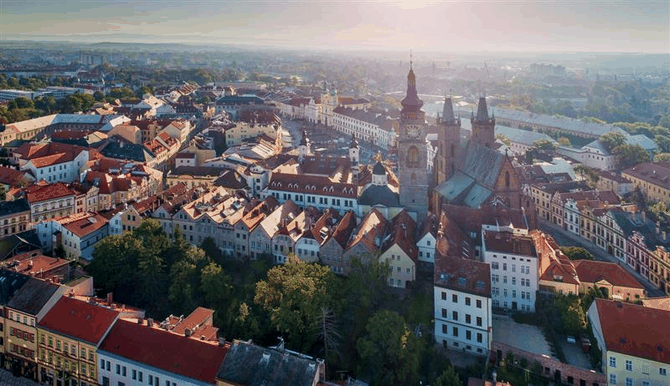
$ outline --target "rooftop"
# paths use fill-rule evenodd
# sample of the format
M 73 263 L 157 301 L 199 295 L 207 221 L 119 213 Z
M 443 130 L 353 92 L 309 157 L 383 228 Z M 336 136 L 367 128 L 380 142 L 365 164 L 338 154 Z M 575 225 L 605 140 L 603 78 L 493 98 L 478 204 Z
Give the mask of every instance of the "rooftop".
M 28 280 L 7 304 L 7 306 L 17 311 L 36 316 L 56 292 L 59 288 L 59 285 L 50 283 L 39 279 L 29 278 Z
M 615 286 L 641 289 L 645 289 L 635 278 L 622 267 L 615 263 L 591 260 L 575 260 L 574 264 L 578 277 L 581 282 L 594 283 L 604 280 Z
M 62 296 L 59 300 L 38 324 L 39 327 L 83 341 L 94 345 L 98 345 L 105 334 L 110 328 L 117 318 L 119 313 L 113 309 L 103 306 L 86 302 L 65 296 Z
M 486 297 L 491 297 L 490 274 L 490 265 L 486 263 L 474 260 L 452 257 L 439 257 L 435 259 L 434 285 L 441 287 Z
M 314 380 L 320 378 L 320 373 L 323 362 L 302 354 L 285 350 L 260 347 L 251 343 L 240 341 L 235 341 L 225 358 L 217 375 L 218 379 L 235 384 L 250 386 L 281 385 L 304 386 L 310 386 L 314 384 Z
M 616 301 L 612 301 L 598 298 L 595 303 L 607 350 L 613 351 L 662 363 L 670 364 L 670 342 L 664 338 L 668 336 L 667 327 L 670 323 L 670 311 L 655 309 Z
M 491 252 L 506 253 L 526 256 L 537 257 L 535 245 L 531 237 L 526 235 L 513 234 L 512 232 L 504 231 L 484 231 L 484 237 L 486 245 L 486 251 Z
M 128 320 L 120 319 L 115 324 L 101 344 L 99 350 L 113 354 L 169 372 L 209 383 L 215 383 L 217 372 L 230 347 L 229 345 L 222 346 L 218 343 L 193 339 L 153 326 L 149 326 Z

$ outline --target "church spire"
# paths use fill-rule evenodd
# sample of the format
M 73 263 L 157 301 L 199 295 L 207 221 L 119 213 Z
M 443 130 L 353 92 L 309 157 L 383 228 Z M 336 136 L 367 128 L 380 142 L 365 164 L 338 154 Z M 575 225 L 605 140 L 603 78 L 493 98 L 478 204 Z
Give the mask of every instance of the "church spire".
M 409 72 L 407 76 L 407 89 L 406 96 L 401 103 L 403 107 L 402 110 L 405 111 L 411 111 L 418 112 L 423 105 L 423 101 L 419 99 L 416 87 L 416 78 L 413 69 L 413 64 L 412 55 L 410 51 L 410 67 Z
M 487 105 L 485 97 L 481 96 L 479 100 L 478 109 L 477 116 L 476 114 L 476 119 L 480 121 L 485 121 L 489 119 Z
M 442 115 L 442 120 L 446 122 L 454 120 L 454 116 L 452 100 L 450 96 L 449 97 L 445 97 L 445 98 Z

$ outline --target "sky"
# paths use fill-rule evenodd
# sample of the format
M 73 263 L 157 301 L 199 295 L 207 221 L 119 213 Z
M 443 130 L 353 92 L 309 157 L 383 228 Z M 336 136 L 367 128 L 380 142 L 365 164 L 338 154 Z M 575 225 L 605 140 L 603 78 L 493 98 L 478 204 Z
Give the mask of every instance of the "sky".
M 623 1 L 611 0 L 510 0 L 506 1 L 488 0 L 443 1 L 431 0 L 142 0 L 0 0 L 0 45 L 2 40 L 43 40 L 199 43 L 310 47 L 325 49 L 343 48 L 405 51 L 410 48 L 420 51 L 441 52 L 494 52 L 498 51 L 533 52 L 641 52 L 670 53 L 670 0 Z

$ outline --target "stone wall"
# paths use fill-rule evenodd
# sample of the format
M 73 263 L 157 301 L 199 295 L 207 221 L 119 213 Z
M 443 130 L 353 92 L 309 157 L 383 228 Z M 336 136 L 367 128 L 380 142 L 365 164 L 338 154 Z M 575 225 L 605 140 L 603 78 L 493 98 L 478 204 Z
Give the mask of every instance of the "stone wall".
M 543 369 L 542 376 L 556 380 L 560 377 L 561 382 L 568 385 L 585 386 L 607 386 L 606 374 L 595 372 L 596 371 L 576 367 L 561 362 L 557 359 L 529 352 L 498 342 L 493 341 L 492 344 L 492 351 L 497 353 L 498 358 L 502 359 L 510 352 L 514 355 L 516 362 L 525 357 L 531 367 L 536 360 L 542 365 Z

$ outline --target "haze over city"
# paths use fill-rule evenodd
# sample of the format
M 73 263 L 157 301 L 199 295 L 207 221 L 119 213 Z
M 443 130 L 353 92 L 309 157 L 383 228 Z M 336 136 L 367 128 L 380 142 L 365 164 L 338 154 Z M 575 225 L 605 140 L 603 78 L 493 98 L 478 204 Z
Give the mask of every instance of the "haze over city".
M 52 40 L 90 42 L 102 41 L 231 44 L 331 49 L 336 48 L 390 50 L 404 50 L 409 47 L 424 51 L 461 52 L 484 51 L 555 51 L 634 52 L 669 53 L 670 4 L 667 0 L 645 1 L 433 1 L 429 0 L 411 1 L 369 0 L 221 1 L 199 0 L 173 1 L 144 0 L 138 1 L 59 1 L 41 0 L 25 1 L 5 0 L 0 5 L 0 32 L 3 40 Z

